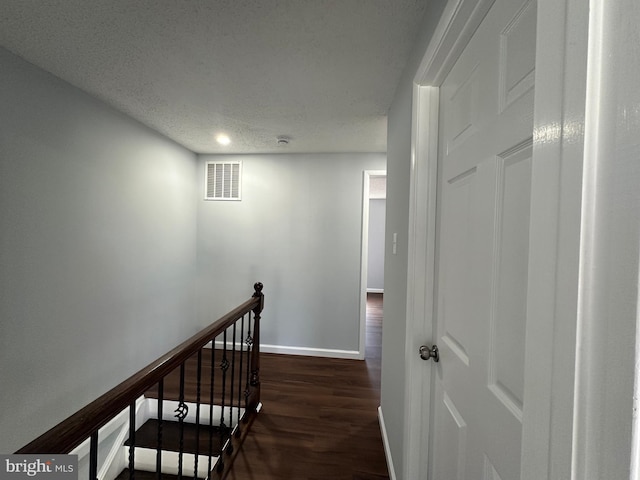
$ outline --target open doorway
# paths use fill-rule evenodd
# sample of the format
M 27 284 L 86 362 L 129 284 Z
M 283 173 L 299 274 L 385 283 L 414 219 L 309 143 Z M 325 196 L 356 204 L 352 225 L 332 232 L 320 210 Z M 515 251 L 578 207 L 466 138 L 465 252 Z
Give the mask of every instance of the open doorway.
M 360 287 L 360 329 L 359 358 L 364 359 L 370 354 L 377 354 L 377 349 L 367 350 L 368 341 L 376 340 L 379 331 L 381 337 L 381 325 L 377 325 L 381 320 L 381 309 L 384 290 L 384 240 L 386 204 L 386 171 L 365 171 L 363 177 L 362 240 L 362 249 Z M 367 312 L 367 297 L 380 307 L 380 315 L 378 320 L 371 325 L 371 336 L 368 331 L 367 318 L 373 318 Z

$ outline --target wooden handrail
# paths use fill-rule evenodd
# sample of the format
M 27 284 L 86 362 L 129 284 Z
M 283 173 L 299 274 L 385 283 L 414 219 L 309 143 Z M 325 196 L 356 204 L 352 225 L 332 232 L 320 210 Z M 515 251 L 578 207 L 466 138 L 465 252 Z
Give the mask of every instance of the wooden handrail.
M 237 320 L 251 311 L 259 316 L 263 306 L 262 284 L 258 282 L 254 286 L 255 292 L 252 297 L 204 329 L 145 367 L 74 414 L 17 451 L 16 454 L 65 454 L 72 450 L 123 410 L 145 392 L 230 326 Z

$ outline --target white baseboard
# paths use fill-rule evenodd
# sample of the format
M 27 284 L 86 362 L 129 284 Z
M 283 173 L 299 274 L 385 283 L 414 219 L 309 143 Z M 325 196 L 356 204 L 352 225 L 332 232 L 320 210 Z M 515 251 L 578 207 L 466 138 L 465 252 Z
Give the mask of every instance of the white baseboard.
M 318 357 L 333 358 L 352 359 L 363 360 L 364 356 L 361 352 L 354 350 L 349 350 L 329 349 L 305 347 L 288 346 L 261 344 L 260 349 L 261 353 L 269 353 L 308 356 Z M 225 344 L 221 341 L 215 341 L 215 349 L 222 349 Z M 233 344 L 227 341 L 227 350 L 233 350 Z M 211 348 L 213 342 L 210 342 L 203 347 L 206 348 Z M 236 350 L 240 350 L 240 343 L 236 343 Z M 246 352 L 246 346 L 243 345 L 243 348 Z
M 396 480 L 396 476 L 390 449 L 389 444 L 386 428 L 382 411 L 381 406 L 378 406 L 378 415 L 381 432 L 382 439 L 384 447 L 385 454 L 390 480 Z
M 300 347 L 287 346 L 269 345 L 261 344 L 260 349 L 261 353 L 271 353 L 297 355 L 332 358 L 353 359 L 361 359 L 360 352 L 356 351 L 346 350 Z
M 384 293 L 384 289 L 376 288 L 367 288 L 366 291 L 368 293 L 378 293 L 382 294 Z

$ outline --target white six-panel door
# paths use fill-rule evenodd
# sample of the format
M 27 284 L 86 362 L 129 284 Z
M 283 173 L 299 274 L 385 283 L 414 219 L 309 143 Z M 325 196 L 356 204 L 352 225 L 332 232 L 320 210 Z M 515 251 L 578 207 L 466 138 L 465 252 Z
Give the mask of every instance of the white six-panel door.
M 528 255 L 536 30 L 536 0 L 497 0 L 440 88 L 440 95 L 435 308 L 435 339 L 440 351 L 440 362 L 436 364 L 433 389 L 430 450 L 427 461 L 430 480 L 507 480 L 520 478 L 520 466 L 524 388 L 525 319 L 527 302 Z

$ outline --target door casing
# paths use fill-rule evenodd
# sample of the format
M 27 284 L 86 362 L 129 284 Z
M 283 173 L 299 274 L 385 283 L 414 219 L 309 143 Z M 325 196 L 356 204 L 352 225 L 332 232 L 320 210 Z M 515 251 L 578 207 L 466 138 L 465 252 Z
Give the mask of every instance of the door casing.
M 363 360 L 366 356 L 366 310 L 367 288 L 369 245 L 369 209 L 370 186 L 371 177 L 377 177 L 386 176 L 386 170 L 364 170 L 363 175 L 362 204 L 361 235 L 361 259 L 360 282 L 360 297 L 359 301 L 360 307 L 358 359 Z

